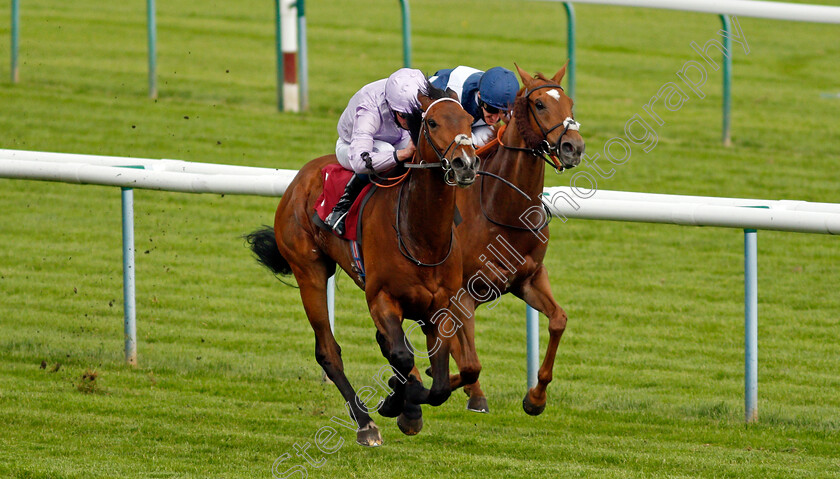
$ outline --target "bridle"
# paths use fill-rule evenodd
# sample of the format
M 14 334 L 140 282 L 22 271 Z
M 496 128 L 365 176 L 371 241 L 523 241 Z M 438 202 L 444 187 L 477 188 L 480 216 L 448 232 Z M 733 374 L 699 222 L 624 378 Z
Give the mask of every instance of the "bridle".
M 450 159 L 446 156 L 458 146 L 472 146 L 473 142 L 470 136 L 465 134 L 458 134 L 442 152 L 434 143 L 429 133 L 427 115 L 436 104 L 443 101 L 452 101 L 460 105 L 458 101 L 451 98 L 445 97 L 431 103 L 422 114 L 423 121 L 421 127 L 422 136 L 432 148 L 438 161 L 433 163 L 428 163 L 421 160 L 417 163 L 403 163 L 404 167 L 410 169 L 424 169 L 441 168 L 444 172 L 444 181 L 449 187 L 457 184 L 452 177 L 454 175 Z M 399 188 L 394 227 L 398 239 L 399 249 L 403 256 L 418 266 L 433 267 L 443 264 L 451 255 L 454 245 L 454 227 L 452 230 L 448 250 L 443 259 L 435 263 L 424 263 L 412 255 L 405 244 L 399 228 L 403 190 L 407 182 L 404 182 Z M 419 154 L 419 149 L 415 154 L 415 159 Z
M 566 168 L 556 159 L 560 154 L 560 146 L 562 138 L 569 130 L 579 131 L 580 125 L 573 117 L 567 117 L 561 122 L 547 129 L 543 125 L 540 121 L 530 101 L 530 95 L 538 90 L 546 88 L 558 88 L 563 91 L 563 87 L 558 84 L 545 84 L 526 91 L 524 97 L 528 102 L 528 109 L 541 131 L 543 138 L 539 145 L 534 148 L 528 148 L 514 147 L 505 145 L 505 148 L 528 152 L 544 161 L 555 170 L 556 173 L 561 174 Z M 557 142 L 552 145 L 548 140 L 548 135 L 560 127 L 564 128 Z
M 428 113 L 437 103 L 445 101 L 451 101 L 461 105 L 457 100 L 446 97 L 434 101 L 425 110 L 422 115 L 421 133 L 426 141 L 432 148 L 437 158 L 438 162 L 434 163 L 427 163 L 422 160 L 418 163 L 404 163 L 403 166 L 409 169 L 428 169 L 440 167 L 444 172 L 444 180 L 447 185 L 454 186 L 457 184 L 452 177 L 454 173 L 452 169 L 451 162 L 447 155 L 458 146 L 472 146 L 473 144 L 471 137 L 465 134 L 460 134 L 456 135 L 450 144 L 441 152 L 432 140 L 429 132 L 428 121 L 426 117 Z
M 538 90 L 546 88 L 558 88 L 563 91 L 562 85 L 554 84 L 545 84 L 526 91 L 524 97 L 528 102 L 528 109 L 541 131 L 543 138 L 540 144 L 535 148 L 527 148 L 510 146 L 502 144 L 502 146 L 508 149 L 527 152 L 543 160 L 554 169 L 556 173 L 561 174 L 566 168 L 555 159 L 560 153 L 558 145 L 560 144 L 563 137 L 569 130 L 578 131 L 581 125 L 571 117 L 566 117 L 564 121 L 549 128 L 544 127 L 540 121 L 530 101 L 530 95 Z M 479 188 L 479 202 L 483 216 L 490 222 L 496 225 L 516 230 L 534 232 L 540 231 L 548 225 L 552 218 L 541 197 L 540 201 L 544 208 L 546 217 L 542 224 L 536 227 L 525 227 L 503 223 L 492 219 L 486 211 L 483 199 L 483 188 L 484 184 L 483 179 Z M 561 127 L 564 128 L 556 144 L 552 146 L 548 141 L 548 135 Z M 510 188 L 511 187 L 530 201 L 532 201 L 530 197 L 505 180 Z M 503 179 L 496 176 L 497 179 Z

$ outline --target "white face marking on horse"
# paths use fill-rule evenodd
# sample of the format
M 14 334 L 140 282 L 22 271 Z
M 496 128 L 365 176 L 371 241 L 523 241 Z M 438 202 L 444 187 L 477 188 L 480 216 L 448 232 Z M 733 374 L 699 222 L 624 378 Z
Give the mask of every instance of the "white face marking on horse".
M 555 89 L 551 89 L 547 91 L 547 94 L 558 101 L 560 101 L 561 97 L 560 93 Z

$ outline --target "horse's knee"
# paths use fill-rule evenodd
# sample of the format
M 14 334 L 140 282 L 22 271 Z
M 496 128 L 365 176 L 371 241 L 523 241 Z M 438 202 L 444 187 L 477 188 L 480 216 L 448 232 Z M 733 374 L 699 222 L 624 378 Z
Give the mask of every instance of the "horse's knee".
M 390 353 L 390 361 L 393 367 L 399 372 L 404 375 L 408 375 L 414 367 L 413 355 L 406 349 L 400 348 Z

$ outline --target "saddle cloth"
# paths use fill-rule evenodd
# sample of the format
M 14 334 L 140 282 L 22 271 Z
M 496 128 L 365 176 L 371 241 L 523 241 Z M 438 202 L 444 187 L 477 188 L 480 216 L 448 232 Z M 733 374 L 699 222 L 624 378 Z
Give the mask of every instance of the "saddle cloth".
M 354 173 L 338 164 L 331 164 L 326 166 L 321 170 L 324 187 L 322 192 L 315 202 L 315 209 L 317 217 L 323 222 L 330 213 L 344 192 L 345 187 Z M 368 184 L 359 194 L 350 209 L 345 220 L 345 234 L 339 237 L 347 240 L 358 241 L 358 221 L 363 201 L 372 185 Z

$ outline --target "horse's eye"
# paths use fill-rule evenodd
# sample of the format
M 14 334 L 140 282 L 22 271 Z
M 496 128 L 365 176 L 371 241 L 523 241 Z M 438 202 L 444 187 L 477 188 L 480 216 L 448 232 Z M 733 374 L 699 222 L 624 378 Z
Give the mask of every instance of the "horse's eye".
M 536 108 L 539 110 L 543 110 L 546 108 L 544 104 L 543 104 L 541 100 L 537 100 L 535 103 Z
M 437 123 L 433 120 L 430 119 L 428 122 L 429 127 L 431 128 L 435 128 L 437 127 Z

